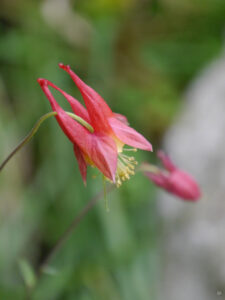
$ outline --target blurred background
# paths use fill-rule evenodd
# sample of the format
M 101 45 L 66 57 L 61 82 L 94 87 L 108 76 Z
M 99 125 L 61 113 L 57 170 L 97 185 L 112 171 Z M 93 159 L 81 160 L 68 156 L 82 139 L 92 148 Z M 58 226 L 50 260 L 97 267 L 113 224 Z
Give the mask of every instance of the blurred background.
M 213 97 L 209 100 L 208 110 L 204 111 L 204 92 L 193 98 L 191 92 L 185 96 L 197 84 L 201 86 L 201 76 L 223 53 L 225 14 L 225 2 L 220 0 L 28 0 L 0 0 L 0 162 L 28 132 L 40 116 L 50 111 L 50 106 L 36 80 L 39 76 L 47 78 L 81 101 L 81 96 L 69 76 L 57 67 L 59 62 L 67 63 L 87 83 L 100 93 L 114 111 L 126 115 L 131 125 L 151 141 L 155 150 L 165 145 L 171 153 L 176 163 L 175 150 L 179 140 L 175 138 L 180 119 L 187 110 L 182 124 L 184 131 L 179 132 L 180 141 L 177 155 L 180 166 L 185 166 L 205 185 L 204 174 L 209 173 L 215 178 L 216 168 L 201 168 L 209 158 L 211 152 L 204 156 L 203 134 L 207 140 L 220 130 L 220 126 L 209 132 L 219 115 L 215 113 L 211 123 L 192 141 L 192 131 L 198 130 L 199 120 L 208 120 L 212 107 L 218 107 L 217 112 L 225 111 L 223 97 L 219 107 Z M 165 253 L 166 245 L 172 242 L 170 238 L 180 225 L 182 217 L 179 210 L 189 211 L 184 228 L 192 224 L 194 210 L 200 213 L 204 210 L 204 203 L 197 209 L 172 197 L 168 201 L 165 195 L 158 195 L 154 186 L 138 172 L 133 178 L 108 195 L 110 212 L 106 213 L 103 199 L 85 218 L 63 247 L 51 261 L 51 274 L 42 275 L 34 288 L 30 299 L 95 300 L 152 300 L 163 299 L 176 300 L 176 280 L 168 282 L 166 278 L 168 264 L 176 262 L 177 253 L 172 249 L 170 253 Z M 21 270 L 21 261 L 28 263 L 36 270 L 57 240 L 88 201 L 102 189 L 102 181 L 97 171 L 89 169 L 88 186 L 84 187 L 73 153 L 72 146 L 53 118 L 44 123 L 32 141 L 12 159 L 0 175 L 0 300 L 26 299 L 28 293 Z M 194 291 L 192 300 L 223 298 L 224 276 L 208 293 L 202 282 L 202 291 L 195 292 L 190 282 L 186 292 Z M 155 154 L 138 151 L 136 156 L 138 161 L 156 162 Z M 215 257 L 217 246 L 203 264 L 212 278 L 217 272 L 217 267 L 211 275 L 210 257 Z M 182 272 L 193 258 L 186 255 L 186 263 L 177 274 L 182 279 Z M 200 274 L 195 282 L 201 281 L 204 268 L 200 265 Z M 201 92 L 214 81 L 204 81 Z M 219 74 L 214 64 L 213 68 L 215 83 Z M 191 269 L 190 274 L 184 277 L 185 282 L 196 271 Z M 67 109 L 65 101 L 58 96 L 58 101 Z M 216 153 L 212 157 L 213 161 L 221 162 Z M 222 140 L 220 135 L 212 144 L 218 149 L 216 142 Z M 188 106 L 197 103 L 199 98 L 202 103 L 195 107 Z M 181 291 L 178 300 L 186 299 Z M 190 146 L 192 155 L 185 156 L 181 153 L 189 153 Z M 179 248 L 181 254 L 189 247 Z M 172 288 L 175 292 L 170 297 L 168 293 Z M 218 212 L 214 212 L 213 218 L 218 218 Z M 201 241 L 202 231 L 196 239 Z M 166 215 L 172 206 L 171 215 Z M 199 220 L 200 216 L 195 213 L 195 218 Z M 218 62 L 218 69 L 224 60 Z M 183 241 L 178 239 L 178 244 L 182 245 Z M 219 200 L 224 197 L 222 191 Z M 160 294 L 165 291 L 167 297 Z M 212 209 L 206 208 L 207 214 Z

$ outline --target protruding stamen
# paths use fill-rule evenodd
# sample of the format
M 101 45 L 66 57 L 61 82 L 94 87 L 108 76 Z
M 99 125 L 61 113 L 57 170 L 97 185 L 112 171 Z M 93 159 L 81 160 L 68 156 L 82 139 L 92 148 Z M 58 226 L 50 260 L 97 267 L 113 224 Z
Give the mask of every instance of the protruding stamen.
M 119 153 L 118 156 L 118 161 L 116 177 L 116 186 L 119 187 L 122 183 L 122 182 L 127 180 L 130 179 L 130 176 L 135 174 L 134 169 L 135 169 L 135 165 L 137 165 L 137 163 L 134 157 L 133 156 L 129 157 L 130 156 L 123 154 L 125 153 Z M 135 152 L 138 150 L 134 149 L 122 149 L 126 151 L 126 150 Z

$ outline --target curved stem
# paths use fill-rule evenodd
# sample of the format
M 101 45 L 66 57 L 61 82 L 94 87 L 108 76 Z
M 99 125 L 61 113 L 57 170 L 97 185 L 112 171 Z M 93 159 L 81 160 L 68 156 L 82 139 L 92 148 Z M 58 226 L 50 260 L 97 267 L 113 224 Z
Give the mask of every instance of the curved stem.
M 28 134 L 16 147 L 7 157 L 0 165 L 0 172 L 11 158 L 24 146 L 28 143 L 35 134 L 39 128 L 42 123 L 47 119 L 53 116 L 55 116 L 58 114 L 55 112 L 49 112 L 41 117 L 36 123 L 32 129 Z M 68 115 L 85 127 L 92 133 L 94 132 L 94 131 L 93 127 L 80 117 L 72 113 L 68 112 L 66 112 Z
M 49 118 L 49 117 L 54 116 L 58 113 L 54 112 L 51 112 L 42 116 L 36 123 L 32 129 L 28 134 L 16 147 L 8 156 L 3 162 L 0 166 L 0 171 L 2 170 L 7 163 L 22 147 L 28 143 L 37 131 L 42 123 L 44 121 Z
M 94 130 L 92 126 L 90 124 L 80 117 L 70 112 L 66 112 L 67 114 L 68 115 L 72 118 L 77 121 L 92 133 L 94 132 Z
M 43 272 L 47 269 L 48 265 L 57 252 L 59 251 L 68 239 L 72 233 L 74 231 L 85 216 L 93 207 L 96 203 L 99 200 L 103 197 L 106 192 L 108 193 L 112 191 L 115 187 L 114 185 L 107 188 L 109 189 L 104 188 L 101 192 L 91 199 L 90 201 L 83 209 L 74 219 L 70 225 L 63 234 L 58 240 L 55 245 L 43 261 L 40 267 L 40 271 L 38 272 Z

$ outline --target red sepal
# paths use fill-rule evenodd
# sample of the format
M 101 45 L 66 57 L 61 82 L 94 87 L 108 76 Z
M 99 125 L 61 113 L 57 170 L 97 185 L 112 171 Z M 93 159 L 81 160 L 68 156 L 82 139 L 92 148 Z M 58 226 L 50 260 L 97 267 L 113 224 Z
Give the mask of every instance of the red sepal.
M 87 109 L 91 120 L 91 124 L 95 130 L 95 131 L 108 133 L 111 132 L 111 129 L 108 122 L 108 118 L 112 116 L 113 116 L 113 114 L 111 110 L 107 104 L 104 100 L 99 94 L 86 84 L 71 70 L 69 65 L 64 65 L 60 63 L 59 66 L 67 72 L 71 77 L 75 84 L 76 84 L 82 95 Z
M 48 80 L 44 80 L 46 84 L 50 86 L 60 92 L 66 99 L 69 103 L 74 113 L 85 120 L 87 122 L 90 124 L 90 119 L 87 111 L 83 105 L 76 99 L 58 87 Z
M 114 182 L 115 182 L 115 177 L 117 166 L 117 157 L 118 157 L 116 144 L 115 143 L 113 139 L 108 136 L 104 134 L 97 133 L 91 135 L 91 144 L 89 148 L 89 157 L 91 158 L 95 165 L 103 174 Z
M 172 161 L 171 160 L 168 155 L 166 155 L 163 151 L 159 150 L 161 151 L 157 151 L 157 155 L 159 159 L 160 159 L 164 167 L 169 171 L 170 171 L 170 172 L 175 170 L 176 168 Z
M 110 124 L 112 129 L 115 134 L 123 143 L 133 147 L 136 148 L 144 150 L 152 151 L 152 145 L 140 134 L 137 131 L 118 120 L 114 118 L 110 118 L 109 120 L 109 124 Z
M 87 165 L 82 153 L 82 152 L 79 147 L 75 144 L 74 145 L 74 153 L 78 162 L 79 169 L 84 183 L 86 187 L 87 168 Z
M 62 109 L 54 98 L 51 92 L 48 87 L 48 81 L 44 79 L 38 79 L 38 81 L 42 89 L 49 101 L 51 105 L 53 111 L 57 112 L 56 118 L 60 126 L 64 132 L 73 144 L 77 144 L 82 150 L 85 149 L 86 144 L 87 142 L 87 138 L 89 134 L 89 131 L 80 124 L 67 115 L 67 113 Z

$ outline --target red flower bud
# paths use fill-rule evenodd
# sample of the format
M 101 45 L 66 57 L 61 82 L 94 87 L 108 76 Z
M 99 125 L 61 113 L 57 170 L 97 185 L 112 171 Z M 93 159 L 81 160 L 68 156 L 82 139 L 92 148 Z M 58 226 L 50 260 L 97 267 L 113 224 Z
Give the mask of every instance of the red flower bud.
M 161 150 L 157 154 L 165 168 L 166 169 L 162 170 L 154 166 L 147 164 L 144 165 L 142 169 L 143 169 L 146 176 L 153 182 L 158 186 L 162 188 L 170 193 L 175 195 L 182 199 L 190 201 L 196 201 L 200 198 L 201 194 L 200 189 L 197 183 L 190 175 L 183 171 L 177 168 L 172 162 L 169 157 L 165 155 Z

